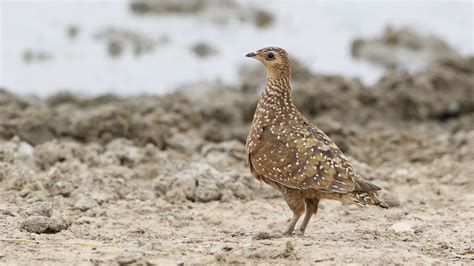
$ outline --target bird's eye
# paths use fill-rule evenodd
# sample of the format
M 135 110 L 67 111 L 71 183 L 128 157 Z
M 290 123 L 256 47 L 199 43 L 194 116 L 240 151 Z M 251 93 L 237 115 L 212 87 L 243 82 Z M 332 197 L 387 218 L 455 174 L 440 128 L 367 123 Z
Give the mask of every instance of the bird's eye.
M 271 52 L 270 52 L 266 54 L 266 59 L 269 60 L 273 60 L 275 57 L 273 53 Z

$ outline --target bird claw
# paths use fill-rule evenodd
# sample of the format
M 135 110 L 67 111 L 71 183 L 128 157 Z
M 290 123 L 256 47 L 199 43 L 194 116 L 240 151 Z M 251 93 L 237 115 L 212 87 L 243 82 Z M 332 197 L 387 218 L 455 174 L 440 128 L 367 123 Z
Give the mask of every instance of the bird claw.
M 285 236 L 296 236 L 300 237 L 304 236 L 304 231 L 300 230 L 295 230 L 297 231 L 293 230 L 289 231 L 288 230 L 282 233 Z
M 302 236 L 300 237 L 304 236 L 304 231 L 300 230 L 296 230 L 298 231 L 294 234 L 297 236 Z

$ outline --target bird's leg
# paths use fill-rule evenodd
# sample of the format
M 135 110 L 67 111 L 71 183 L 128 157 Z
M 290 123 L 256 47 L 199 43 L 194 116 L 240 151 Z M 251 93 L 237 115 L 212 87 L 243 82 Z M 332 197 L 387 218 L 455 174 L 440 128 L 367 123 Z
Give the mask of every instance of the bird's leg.
M 296 224 L 300 217 L 301 217 L 302 213 L 302 212 L 300 213 L 294 213 L 292 218 L 291 219 L 290 223 L 284 233 L 284 235 L 291 235 L 293 232 Z
M 304 235 L 305 230 L 313 214 L 316 214 L 318 208 L 319 200 L 320 199 L 307 199 L 309 198 L 305 199 L 306 207 L 306 211 L 304 219 L 299 229 L 298 234 L 299 235 Z
M 305 209 L 303 196 L 297 191 L 291 190 L 287 190 L 289 191 L 284 192 L 284 197 L 289 207 L 292 211 L 293 212 L 293 216 L 285 232 L 283 233 L 286 235 L 291 235 L 293 232 L 296 224 L 299 219 L 302 215 Z

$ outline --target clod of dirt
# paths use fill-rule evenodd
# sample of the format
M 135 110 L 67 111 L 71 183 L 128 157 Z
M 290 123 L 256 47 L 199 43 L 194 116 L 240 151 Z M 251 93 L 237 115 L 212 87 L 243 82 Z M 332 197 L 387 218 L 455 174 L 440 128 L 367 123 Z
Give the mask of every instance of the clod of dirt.
M 215 55 L 218 53 L 218 50 L 206 43 L 201 42 L 196 44 L 190 49 L 200 58 L 205 58 L 210 56 Z
M 283 237 L 283 235 L 279 233 L 272 233 L 264 231 L 260 232 L 259 232 L 251 239 L 258 240 L 263 240 L 274 239 L 278 239 Z
M 217 185 L 217 183 L 221 183 L 225 181 L 228 177 L 219 172 L 213 168 L 207 165 L 203 164 L 194 164 L 194 168 L 186 169 L 177 174 L 177 181 L 172 185 L 178 187 L 182 187 L 185 193 L 187 198 L 193 201 L 203 202 L 207 202 L 221 199 L 222 194 L 221 190 Z
M 173 178 L 167 178 L 167 176 L 161 175 L 163 176 L 158 176 L 152 183 L 152 187 L 155 192 L 156 195 L 158 196 L 162 196 L 166 194 L 169 191 L 174 180 Z
M 62 218 L 56 217 L 51 218 L 43 216 L 30 216 L 21 223 L 20 228 L 33 233 L 56 233 L 67 229 L 72 222 L 66 220 Z
M 65 181 L 57 181 L 59 182 L 55 182 L 49 189 L 52 195 L 60 195 L 64 197 L 68 197 L 72 192 L 74 189 L 73 184 L 72 186 L 71 182 Z
M 418 69 L 436 61 L 446 59 L 458 58 L 459 54 L 454 51 L 448 44 L 438 37 L 430 35 L 423 35 L 414 31 L 411 28 L 403 27 L 396 30 L 388 26 L 382 36 L 370 39 L 357 39 L 353 41 L 351 50 L 353 57 L 360 58 L 379 65 L 392 69 L 410 69 L 408 70 Z
M 116 260 L 116 261 L 120 266 L 134 264 L 138 263 L 143 257 L 145 255 L 142 253 L 137 253 L 125 251 L 125 254 L 123 254 L 117 257 Z M 148 263 L 144 263 L 145 266 Z
M 66 31 L 68 38 L 73 39 L 74 39 L 78 36 L 79 32 L 79 26 L 75 25 L 69 25 L 66 30 Z
M 228 23 L 230 19 L 237 20 L 244 22 L 251 23 L 259 28 L 263 28 L 271 26 L 274 20 L 274 16 L 266 11 L 258 9 L 247 3 L 241 4 L 234 1 L 224 0 L 220 1 L 204 0 L 175 1 L 165 0 L 158 1 L 148 0 L 140 0 L 142 1 L 131 0 L 129 6 L 131 11 L 138 15 L 151 15 L 155 14 L 159 15 L 166 14 L 174 14 L 198 16 L 208 19 L 212 22 L 222 25 Z
M 183 171 L 178 173 L 177 174 L 176 180 L 172 183 L 173 188 L 181 190 L 184 194 L 188 200 L 194 201 L 196 200 L 195 195 L 196 188 L 198 184 L 197 178 L 198 178 L 199 173 L 195 172 L 194 173 L 191 169 L 187 169 Z
M 153 51 L 158 42 L 145 36 L 144 34 L 139 33 L 132 30 L 112 28 L 107 28 L 95 34 L 95 38 L 106 43 L 107 51 L 110 57 L 118 57 L 125 51 L 130 50 L 135 56 L 139 56 Z
M 290 240 L 285 243 L 285 247 L 283 251 L 277 255 L 277 257 L 282 258 L 284 258 L 294 260 L 300 259 L 295 248 L 295 243 Z
M 11 140 L 5 143 L 0 142 L 0 161 L 4 162 L 13 163 L 16 161 L 21 161 L 29 163 L 34 151 L 33 146 L 28 143 L 21 141 L 18 136 L 14 136 Z
M 348 80 L 341 76 L 337 75 L 330 76 L 326 75 L 314 75 L 304 81 L 294 83 L 294 93 L 293 91 L 295 105 L 306 115 L 310 117 L 319 116 L 327 116 L 332 117 L 337 116 L 338 121 L 344 121 L 344 117 L 351 113 L 351 118 L 359 121 L 363 121 L 369 119 L 369 112 L 364 111 L 372 106 L 361 101 L 365 89 L 363 84 L 358 80 Z M 360 112 L 354 112 L 354 110 L 360 110 Z
M 165 142 L 167 146 L 168 147 L 184 152 L 190 153 L 190 154 L 195 152 L 199 150 L 199 149 L 203 144 L 203 143 L 202 139 L 197 138 L 184 134 L 180 133 L 176 133 L 169 137 Z
M 229 245 L 217 245 L 215 246 L 210 249 L 210 253 L 212 254 L 216 254 L 222 251 L 229 251 L 233 249 L 233 247 Z
M 184 203 L 188 201 L 187 197 L 185 193 L 182 189 L 175 188 L 166 192 L 165 196 L 162 198 L 166 201 L 172 204 L 180 204 Z
M 23 52 L 22 58 L 25 63 L 29 63 L 40 62 L 48 61 L 52 59 L 52 55 L 48 52 L 42 51 L 35 51 L 28 49 Z
M 256 235 L 251 239 L 258 240 L 270 239 L 271 237 L 269 232 L 258 232 L 260 233 L 256 233 L 258 234 Z
M 74 208 L 84 211 L 91 209 L 97 206 L 98 206 L 98 204 L 96 200 L 91 197 L 87 195 L 84 195 L 79 198 L 74 205 Z
M 130 8 L 133 12 L 138 14 L 157 13 L 157 14 L 164 13 L 194 13 L 202 11 L 206 6 L 207 1 L 203 0 L 175 1 L 165 0 L 156 1 L 146 0 L 141 0 L 137 1 L 133 0 L 130 4 Z
M 124 48 L 122 42 L 121 42 L 117 40 L 109 40 L 107 44 L 107 51 L 110 57 L 119 57 L 122 53 Z
M 247 199 L 257 197 L 274 198 L 278 193 L 262 184 L 254 182 L 253 177 L 232 172 L 226 171 L 222 172 L 207 164 L 199 163 L 194 163 L 186 166 L 183 170 L 158 176 L 153 182 L 154 191 L 157 196 L 162 196 L 169 202 L 181 202 L 185 200 L 200 202 L 221 201 L 228 201 L 236 198 Z
M 126 106 L 109 105 L 93 109 L 88 112 L 84 112 L 75 125 L 76 134 L 88 141 L 96 141 L 107 142 L 119 136 L 126 137 L 131 137 L 131 126 L 132 122 L 131 113 Z
M 36 176 L 34 171 L 28 167 L 20 164 L 15 166 L 10 164 L 0 164 L 0 168 L 3 176 L 5 184 L 2 188 L 8 190 L 19 191 L 21 196 L 26 196 L 33 192 L 40 191 L 44 191 L 44 187 L 41 182 L 37 180 Z
M 233 195 L 235 194 L 229 189 L 224 189 L 222 192 L 222 196 L 220 200 L 222 202 L 229 202 L 234 200 L 237 198 Z
M 53 206 L 51 202 L 34 202 L 36 203 L 28 204 L 19 208 L 18 213 L 22 216 L 26 217 L 33 216 L 38 216 L 51 217 L 53 213 Z
M 261 10 L 257 10 L 254 14 L 254 21 L 255 25 L 259 28 L 264 28 L 268 27 L 273 23 L 274 19 L 273 15 L 265 11 Z
M 426 69 L 415 74 L 392 74 L 384 76 L 373 88 L 376 99 L 375 107 L 381 110 L 391 109 L 399 118 L 406 119 L 416 119 L 421 120 L 430 119 L 447 120 L 468 113 L 474 112 L 474 66 L 474 58 L 470 57 L 456 60 L 448 60 L 440 61 L 431 65 Z
M 79 144 L 71 142 L 65 142 L 59 143 L 56 139 L 42 144 L 37 146 L 34 151 L 34 155 L 36 164 L 42 169 L 48 169 L 56 164 L 56 163 L 71 160 L 75 157 L 75 155 L 80 153 L 81 147 Z M 54 175 L 58 173 L 50 173 Z
M 245 146 L 240 142 L 234 140 L 232 141 L 227 141 L 216 144 L 213 143 L 205 145 L 201 150 L 201 154 L 205 157 L 207 162 L 214 167 L 219 170 L 225 170 L 234 165 L 240 161 L 246 161 Z
M 139 147 L 135 146 L 133 142 L 128 139 L 122 138 L 117 138 L 109 142 L 106 146 L 106 151 L 101 155 L 108 163 L 120 165 L 130 166 L 134 166 L 138 164 L 142 158 L 143 154 Z
M 17 108 L 18 102 L 15 101 L 11 102 L 6 102 L 2 107 L 2 114 L 9 122 L 0 124 L 0 135 L 7 139 L 17 135 L 21 138 L 20 139 L 29 143 L 35 145 L 54 139 L 55 135 L 54 127 L 59 125 L 58 121 L 54 118 L 54 114 L 44 106 L 34 104 L 35 107 L 18 110 Z M 22 112 L 21 117 L 14 114 L 18 112 Z M 30 105 L 31 103 L 26 104 Z
M 218 186 L 211 180 L 207 178 L 203 179 L 198 180 L 199 184 L 195 192 L 195 197 L 196 201 L 201 202 L 207 202 L 221 199 L 222 196 L 222 192 Z

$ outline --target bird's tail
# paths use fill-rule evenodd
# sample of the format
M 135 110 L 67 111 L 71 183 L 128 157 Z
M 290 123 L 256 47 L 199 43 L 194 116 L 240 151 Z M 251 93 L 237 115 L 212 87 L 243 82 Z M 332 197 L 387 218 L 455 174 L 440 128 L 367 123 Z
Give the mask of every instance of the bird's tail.
M 349 201 L 354 202 L 358 204 L 365 205 L 375 205 L 384 208 L 390 208 L 376 192 L 352 192 L 344 195 L 345 199 L 345 201 Z

